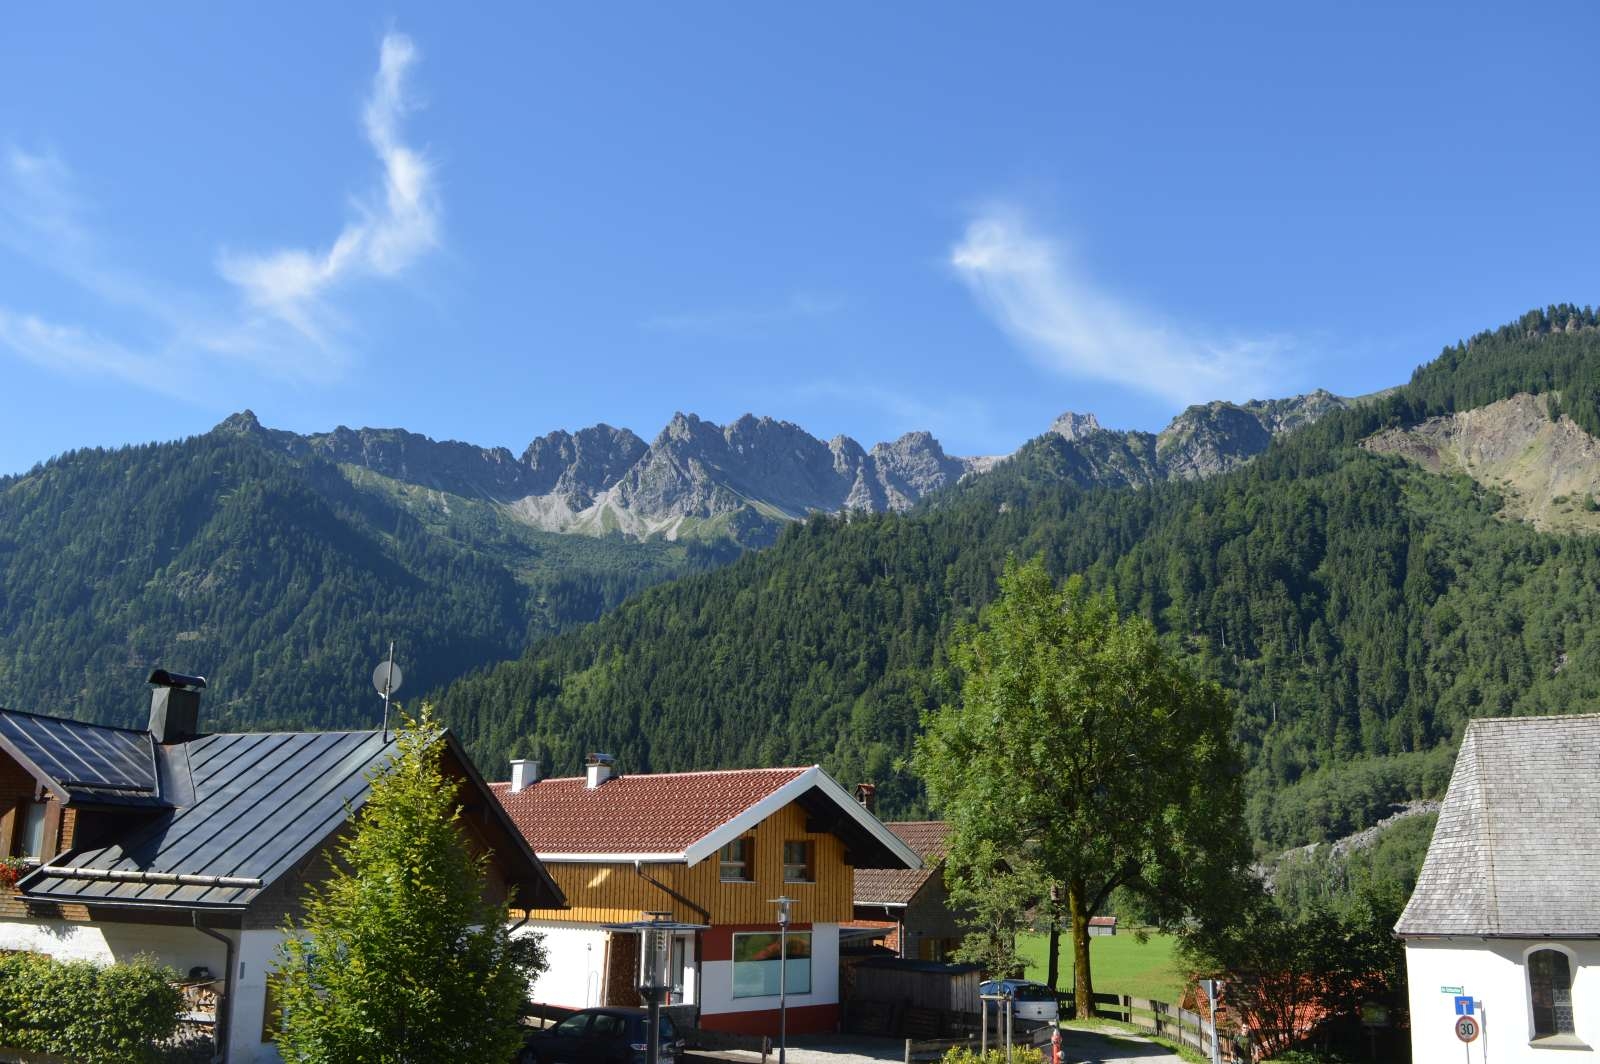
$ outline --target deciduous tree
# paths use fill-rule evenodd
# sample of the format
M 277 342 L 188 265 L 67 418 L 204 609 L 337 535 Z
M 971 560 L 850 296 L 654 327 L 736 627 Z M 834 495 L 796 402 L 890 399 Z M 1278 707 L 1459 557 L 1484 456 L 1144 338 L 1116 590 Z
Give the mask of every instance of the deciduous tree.
M 961 698 L 929 715 L 913 759 L 934 803 L 954 826 L 952 857 L 1017 858 L 1061 886 L 1073 940 L 1077 1013 L 1091 1015 L 1093 988 L 1088 946 L 1088 919 L 1120 886 L 1146 898 L 1151 916 L 1167 927 L 1189 920 L 1215 921 L 1226 913 L 1248 851 L 1230 703 L 1216 684 L 1198 680 L 1160 645 L 1149 622 L 1120 617 L 1111 594 L 1091 595 L 1078 577 L 1058 588 L 1040 560 L 1023 565 L 1010 561 L 1001 577 L 999 598 L 976 627 L 959 632 L 950 655 Z
M 519 1010 L 528 997 L 529 981 L 544 965 L 537 940 L 509 936 L 506 905 L 486 901 L 486 854 L 473 854 L 461 830 L 457 783 L 441 767 L 441 731 L 427 707 L 418 721 L 410 721 L 400 730 L 396 760 L 372 777 L 370 794 L 339 850 L 340 866 L 309 901 L 303 929 L 288 928 L 277 978 L 282 1017 L 278 1046 L 286 1060 L 308 1064 L 429 1064 L 440 1061 L 509 1061 L 520 1043 Z

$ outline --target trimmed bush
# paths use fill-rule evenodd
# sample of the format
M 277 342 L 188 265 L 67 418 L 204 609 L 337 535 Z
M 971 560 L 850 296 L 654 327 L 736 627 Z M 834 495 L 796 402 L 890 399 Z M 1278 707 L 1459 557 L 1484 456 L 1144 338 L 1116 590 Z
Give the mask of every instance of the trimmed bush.
M 179 977 L 175 971 L 142 959 L 126 964 L 98 965 L 88 961 L 61 962 L 40 955 L 21 953 L 0 956 L 0 1044 L 14 1049 L 55 1054 L 83 1064 L 144 1064 L 158 1059 L 157 1042 L 171 1037 L 177 1026 L 183 995 L 172 983 Z

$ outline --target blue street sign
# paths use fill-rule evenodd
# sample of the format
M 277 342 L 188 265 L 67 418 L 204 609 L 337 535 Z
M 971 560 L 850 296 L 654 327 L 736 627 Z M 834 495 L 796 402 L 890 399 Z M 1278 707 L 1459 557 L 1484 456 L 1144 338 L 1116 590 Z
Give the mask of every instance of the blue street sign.
M 1470 996 L 1457 996 L 1454 1000 L 1456 1015 L 1470 1016 L 1474 1014 L 1474 999 Z

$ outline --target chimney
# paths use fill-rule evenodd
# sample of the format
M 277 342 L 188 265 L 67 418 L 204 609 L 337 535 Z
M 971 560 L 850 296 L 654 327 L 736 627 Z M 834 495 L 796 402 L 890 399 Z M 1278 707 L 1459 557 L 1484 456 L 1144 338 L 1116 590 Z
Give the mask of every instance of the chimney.
M 594 789 L 615 776 L 615 759 L 613 755 L 595 752 L 588 755 L 586 765 L 587 789 Z
M 540 775 L 540 764 L 537 760 L 527 759 L 514 759 L 510 761 L 511 769 L 510 793 L 519 793 L 532 784 L 538 782 Z
M 147 681 L 152 687 L 149 729 L 156 742 L 164 744 L 181 742 L 197 737 L 200 700 L 200 691 L 206 687 L 206 680 L 202 677 L 172 673 L 159 668 L 152 671 Z
M 875 797 L 876 789 L 875 784 L 863 782 L 856 785 L 855 790 L 855 799 L 869 812 L 875 813 Z

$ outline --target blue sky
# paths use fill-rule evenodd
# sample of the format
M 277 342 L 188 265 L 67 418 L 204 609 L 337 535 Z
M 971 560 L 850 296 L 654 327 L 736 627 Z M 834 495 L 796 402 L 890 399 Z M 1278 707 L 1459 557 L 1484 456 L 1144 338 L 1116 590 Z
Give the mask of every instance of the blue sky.
M 1188 401 L 1285 395 L 1321 385 L 1351 395 L 1400 382 L 1445 344 L 1549 302 L 1600 299 L 1600 263 L 1592 235 L 1600 152 L 1587 119 L 1597 98 L 1600 14 L 1585 6 L 901 4 L 314 5 L 80 7 L 67 17 L 38 4 L 8 12 L 0 63 L 0 472 L 16 472 L 63 450 L 196 434 L 242 407 L 285 429 L 388 425 L 520 451 L 535 434 L 605 421 L 651 436 L 680 408 L 722 422 L 750 410 L 871 443 L 927 427 L 955 454 L 1007 452 L 1067 409 L 1095 411 L 1108 426 L 1157 429 Z

